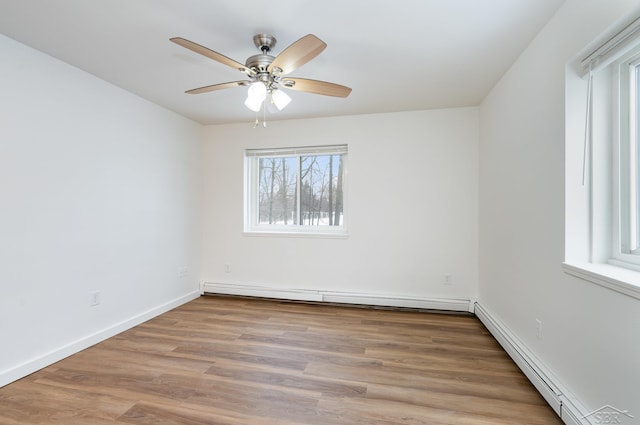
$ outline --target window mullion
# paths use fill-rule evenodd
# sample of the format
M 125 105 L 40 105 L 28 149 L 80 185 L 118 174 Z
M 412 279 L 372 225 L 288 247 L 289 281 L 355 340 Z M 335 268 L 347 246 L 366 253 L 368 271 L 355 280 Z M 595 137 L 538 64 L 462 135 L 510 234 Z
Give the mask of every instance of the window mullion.
M 297 224 L 302 225 L 303 223 L 301 215 L 301 193 L 302 195 L 301 187 L 302 183 L 301 179 L 302 161 L 302 156 L 299 156 L 298 159 L 297 175 L 296 177 L 297 181 L 296 190 L 296 210 Z

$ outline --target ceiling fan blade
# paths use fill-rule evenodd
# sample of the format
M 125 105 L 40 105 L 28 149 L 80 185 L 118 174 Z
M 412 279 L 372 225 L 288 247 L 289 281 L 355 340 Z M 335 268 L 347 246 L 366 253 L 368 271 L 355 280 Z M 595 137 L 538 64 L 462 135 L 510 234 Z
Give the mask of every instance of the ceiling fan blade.
M 271 72 L 277 68 L 281 70 L 280 74 L 283 75 L 287 74 L 298 68 L 317 56 L 327 47 L 326 43 L 321 40 L 312 34 L 308 34 L 295 42 L 289 46 L 276 57 L 268 68 L 268 71 Z
M 255 75 L 255 71 L 236 61 L 221 54 L 196 43 L 180 37 L 174 37 L 169 40 L 179 45 L 202 55 L 238 70 L 242 71 L 251 76 Z
M 283 87 L 316 94 L 339 97 L 347 97 L 351 93 L 352 89 L 348 87 L 333 83 L 315 80 L 300 78 L 285 78 L 280 83 Z
M 229 82 L 216 84 L 202 87 L 189 90 L 184 93 L 191 94 L 199 94 L 229 88 L 239 86 L 247 86 L 252 82 L 248 81 L 235 81 L 233 82 Z

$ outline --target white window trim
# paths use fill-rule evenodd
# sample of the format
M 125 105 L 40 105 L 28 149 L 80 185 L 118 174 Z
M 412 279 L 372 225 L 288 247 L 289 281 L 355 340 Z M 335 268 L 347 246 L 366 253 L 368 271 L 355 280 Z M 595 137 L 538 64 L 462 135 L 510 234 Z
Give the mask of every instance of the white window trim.
M 342 145 L 313 146 L 284 148 L 252 149 L 245 150 L 245 168 L 244 203 L 244 228 L 243 235 L 248 236 L 310 237 L 315 238 L 348 238 L 348 145 Z M 257 181 L 258 165 L 254 158 L 297 156 L 304 155 L 332 155 L 343 154 L 344 166 L 342 179 L 343 193 L 343 220 L 341 226 L 275 225 L 257 225 L 252 221 L 257 217 L 258 199 L 257 201 L 258 191 L 255 187 Z
M 640 300 L 640 273 L 629 269 L 610 264 L 566 262 L 562 265 L 565 273 L 631 297 Z

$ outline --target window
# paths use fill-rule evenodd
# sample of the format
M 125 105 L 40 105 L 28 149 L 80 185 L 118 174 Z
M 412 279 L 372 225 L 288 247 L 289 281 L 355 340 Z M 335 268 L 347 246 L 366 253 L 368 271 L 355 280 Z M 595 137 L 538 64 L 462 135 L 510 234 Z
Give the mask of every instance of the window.
M 564 269 L 568 273 L 640 300 L 640 18 L 636 18 L 619 31 L 602 35 L 601 43 L 593 43 L 594 48 L 578 59 L 577 71 L 571 66 L 567 68 L 565 107 L 566 130 L 565 193 L 566 210 L 565 225 L 565 258 Z
M 593 262 L 600 262 L 640 270 L 640 139 L 638 134 L 640 103 L 640 44 L 633 46 L 625 52 L 615 56 L 610 63 L 602 67 L 591 76 L 592 80 L 590 118 L 592 150 L 591 157 L 591 179 L 592 217 L 591 221 L 592 243 L 591 254 Z
M 333 146 L 246 150 L 245 155 L 245 231 L 259 233 L 282 233 L 340 235 L 346 235 L 346 199 L 347 145 Z
M 587 105 L 587 119 L 585 127 L 585 153 L 590 150 L 590 158 L 585 154 L 585 166 L 591 179 L 588 183 L 590 194 L 590 258 L 593 263 L 613 264 L 618 266 L 640 270 L 640 140 L 638 136 L 640 106 L 640 19 L 637 19 L 617 33 L 610 37 L 583 60 L 581 66 L 588 82 Z
M 638 91 L 640 87 L 640 48 L 634 48 L 632 52 L 615 63 L 614 93 L 618 112 L 614 112 L 613 119 L 617 126 L 617 145 L 618 157 L 614 164 L 614 170 L 619 180 L 619 201 L 616 206 L 619 210 L 616 215 L 619 219 L 619 232 L 613 232 L 619 236 L 619 241 L 615 242 L 616 249 L 613 254 L 615 260 L 636 264 L 640 264 L 640 198 L 639 194 L 640 186 L 640 157 L 640 150 L 638 128 L 640 110 L 639 105 L 640 97 Z

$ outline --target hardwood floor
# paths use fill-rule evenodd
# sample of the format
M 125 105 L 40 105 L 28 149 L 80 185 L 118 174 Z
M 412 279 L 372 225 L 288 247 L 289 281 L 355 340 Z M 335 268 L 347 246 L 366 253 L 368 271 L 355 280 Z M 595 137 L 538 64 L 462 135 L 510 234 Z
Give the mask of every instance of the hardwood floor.
M 478 320 L 470 315 L 379 310 L 237 298 L 206 296 L 193 301 L 0 389 L 0 423 L 4 425 L 30 424 L 85 425 L 119 424 L 214 425 L 335 425 L 411 425 L 418 424 L 441 425 L 563 424 Z

